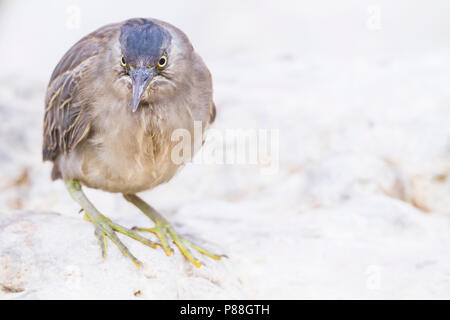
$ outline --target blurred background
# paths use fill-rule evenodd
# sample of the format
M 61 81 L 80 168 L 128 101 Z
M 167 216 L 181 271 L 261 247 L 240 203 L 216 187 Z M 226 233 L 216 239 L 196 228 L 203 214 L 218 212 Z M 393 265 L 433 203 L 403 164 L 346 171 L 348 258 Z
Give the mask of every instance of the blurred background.
M 86 297 L 91 298 L 441 298 L 450 298 L 450 196 L 450 36 L 449 1 L 401 1 L 219 1 L 22 1 L 0 0 L 0 267 L 0 298 Z M 59 59 L 80 38 L 102 25 L 134 17 L 154 17 L 174 24 L 185 32 L 212 72 L 218 114 L 214 129 L 279 129 L 279 171 L 263 176 L 258 165 L 187 165 L 171 182 L 143 195 L 150 203 L 178 223 L 180 230 L 227 254 L 231 258 L 193 271 L 178 254 L 173 258 L 128 242 L 132 251 L 150 266 L 141 273 L 136 272 L 112 245 L 109 259 L 102 262 L 92 227 L 83 221 L 61 182 L 50 182 L 51 164 L 41 162 L 42 126 L 46 85 Z M 88 189 L 88 194 L 103 213 L 128 226 L 149 223 L 119 196 Z M 124 280 L 112 283 L 119 271 Z

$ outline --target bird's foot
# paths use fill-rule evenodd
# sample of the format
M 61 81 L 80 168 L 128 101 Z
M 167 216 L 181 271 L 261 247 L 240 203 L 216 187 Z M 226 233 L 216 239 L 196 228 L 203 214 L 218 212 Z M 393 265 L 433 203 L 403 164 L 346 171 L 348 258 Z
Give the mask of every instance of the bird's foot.
M 156 235 L 159 239 L 162 247 L 165 252 L 168 256 L 172 254 L 173 250 L 168 243 L 168 238 L 171 237 L 173 241 L 177 246 L 185 257 L 194 265 L 197 267 L 201 267 L 201 262 L 193 255 L 191 251 L 188 247 L 190 247 L 196 250 L 202 254 L 219 261 L 223 257 L 227 257 L 224 255 L 218 255 L 210 252 L 196 245 L 187 239 L 181 236 L 176 232 L 171 224 L 165 220 L 161 220 L 156 222 L 154 228 L 145 228 L 133 227 L 132 230 L 144 232 L 150 232 Z
M 148 246 L 155 248 L 158 246 L 157 245 L 133 231 L 115 223 L 111 220 L 100 213 L 88 199 L 82 190 L 81 184 L 75 179 L 65 180 L 67 189 L 72 197 L 82 208 L 85 213 L 84 218 L 95 225 L 95 236 L 99 239 L 103 257 L 106 257 L 107 242 L 107 238 L 111 239 L 119 248 L 126 257 L 130 258 L 139 268 L 142 264 L 128 249 L 122 242 L 117 235 L 116 232 L 118 232 L 128 236 Z
M 223 257 L 227 257 L 224 255 L 218 255 L 210 252 L 196 245 L 187 239 L 181 236 L 176 232 L 171 224 L 160 214 L 156 210 L 135 194 L 124 194 L 124 198 L 128 201 L 132 203 L 137 207 L 156 224 L 153 228 L 143 228 L 133 227 L 132 230 L 154 233 L 159 239 L 163 249 L 167 255 L 171 255 L 173 251 L 168 242 L 169 236 L 187 259 L 197 267 L 201 266 L 200 261 L 194 256 L 189 248 L 190 247 L 196 250 L 200 253 L 218 261 Z
M 143 237 L 134 231 L 120 225 L 114 222 L 108 218 L 101 214 L 96 213 L 94 214 L 90 214 L 86 211 L 84 218 L 88 221 L 94 224 L 95 228 L 95 234 L 99 241 L 101 248 L 103 257 L 106 258 L 107 244 L 107 238 L 113 241 L 118 247 L 124 255 L 131 259 L 136 266 L 140 267 L 142 264 L 129 250 L 117 236 L 116 232 L 121 233 L 146 245 L 153 248 L 158 246 L 150 240 Z

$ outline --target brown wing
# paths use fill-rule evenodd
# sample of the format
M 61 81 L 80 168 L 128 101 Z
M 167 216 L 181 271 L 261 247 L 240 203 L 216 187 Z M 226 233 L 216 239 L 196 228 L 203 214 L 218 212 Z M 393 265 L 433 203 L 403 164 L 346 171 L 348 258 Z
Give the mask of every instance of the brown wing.
M 68 71 L 55 79 L 49 88 L 47 95 L 44 122 L 43 153 L 43 159 L 54 161 L 60 153 L 66 153 L 72 148 L 76 146 L 88 133 L 90 128 L 88 116 L 83 117 L 83 101 L 80 101 L 77 95 L 78 86 L 82 76 L 82 72 L 78 73 L 75 71 Z
M 89 85 L 89 81 L 83 81 L 85 75 L 90 68 L 96 68 L 93 65 L 98 56 L 107 45 L 113 34 L 118 30 L 117 25 L 108 25 L 88 35 L 75 44 L 63 57 L 54 70 L 47 90 L 43 137 L 43 159 L 54 161 L 60 154 L 69 152 L 88 135 L 90 128 L 90 122 L 89 115 L 87 111 L 89 106 L 86 95 L 80 94 L 83 90 L 83 86 Z

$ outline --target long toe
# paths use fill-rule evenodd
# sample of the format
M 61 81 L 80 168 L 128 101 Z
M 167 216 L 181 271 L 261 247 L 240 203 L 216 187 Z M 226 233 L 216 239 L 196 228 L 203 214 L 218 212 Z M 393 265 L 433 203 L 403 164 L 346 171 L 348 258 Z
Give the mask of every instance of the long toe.
M 102 256 L 106 258 L 107 242 L 107 237 L 115 243 L 122 253 L 127 257 L 132 260 L 135 265 L 139 267 L 142 266 L 142 262 L 139 261 L 129 250 L 119 238 L 116 233 L 117 232 L 121 233 L 142 243 L 148 246 L 155 248 L 158 246 L 150 240 L 145 238 L 131 230 L 116 223 L 115 223 L 108 218 L 102 215 L 97 214 L 92 216 L 86 213 L 85 219 L 89 221 L 94 224 L 95 228 L 95 235 L 99 240 L 102 252 Z
M 153 227 L 155 228 L 145 228 L 133 227 L 132 230 L 136 231 L 153 233 L 157 236 L 160 241 L 161 246 L 166 254 L 166 255 L 170 256 L 173 252 L 173 249 L 169 246 L 167 236 L 167 234 L 164 227 L 158 226 Z
M 163 248 L 167 255 L 169 255 L 174 251 L 168 244 L 167 238 L 168 240 L 169 236 L 181 252 L 191 263 L 197 267 L 201 267 L 201 262 L 197 259 L 189 248 L 189 247 L 194 249 L 203 255 L 204 255 L 216 260 L 219 260 L 223 257 L 227 257 L 224 255 L 218 255 L 198 246 L 176 232 L 170 223 L 165 221 L 161 222 L 157 222 L 153 228 L 145 228 L 133 227 L 132 230 L 144 232 L 150 232 L 156 235 L 159 239 Z

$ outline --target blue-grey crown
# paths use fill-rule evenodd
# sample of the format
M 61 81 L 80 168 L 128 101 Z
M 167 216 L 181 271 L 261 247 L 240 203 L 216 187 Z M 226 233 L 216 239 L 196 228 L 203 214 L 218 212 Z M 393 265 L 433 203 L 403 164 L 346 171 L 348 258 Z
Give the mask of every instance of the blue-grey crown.
M 132 66 L 152 66 L 156 64 L 162 55 L 166 53 L 171 41 L 171 36 L 169 32 L 157 24 L 147 19 L 133 19 L 126 22 L 121 28 L 120 38 L 119 39 L 122 51 L 127 63 Z

